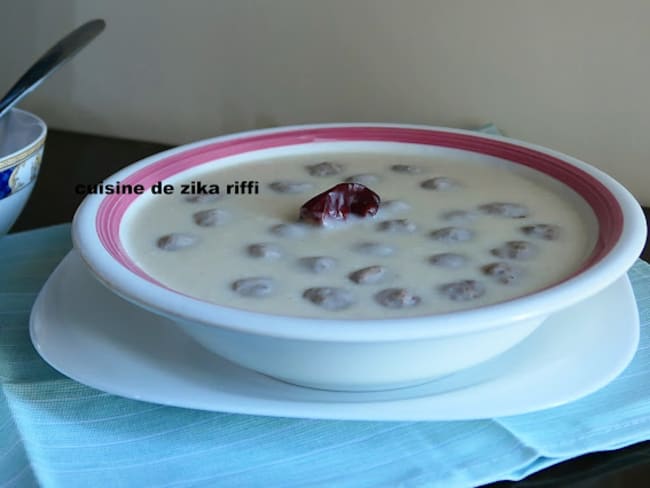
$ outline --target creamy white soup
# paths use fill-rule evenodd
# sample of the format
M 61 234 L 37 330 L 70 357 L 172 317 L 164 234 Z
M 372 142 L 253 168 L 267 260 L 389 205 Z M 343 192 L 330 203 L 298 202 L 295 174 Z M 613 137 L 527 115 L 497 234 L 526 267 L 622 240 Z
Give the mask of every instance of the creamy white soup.
M 162 182 L 173 186 L 173 195 L 142 194 L 126 213 L 121 230 L 126 249 L 137 265 L 159 282 L 181 293 L 221 305 L 259 312 L 297 316 L 358 319 L 428 315 L 494 304 L 534 292 L 562 280 L 580 267 L 593 248 L 596 222 L 587 205 L 564 185 L 528 168 L 460 151 L 366 151 L 326 152 L 283 156 L 250 156 L 247 161 L 229 160 Z M 362 184 L 381 198 L 377 214 L 320 222 L 299 219 L 300 209 L 308 200 L 339 184 L 348 182 Z M 191 190 L 220 191 L 212 194 L 180 194 L 184 184 Z

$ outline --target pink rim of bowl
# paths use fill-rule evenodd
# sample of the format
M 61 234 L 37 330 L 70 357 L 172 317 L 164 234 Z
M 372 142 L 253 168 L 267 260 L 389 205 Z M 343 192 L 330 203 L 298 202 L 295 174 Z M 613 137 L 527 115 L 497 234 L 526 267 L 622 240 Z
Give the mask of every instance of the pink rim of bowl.
M 552 150 L 502 137 L 460 130 L 425 126 L 383 124 L 326 124 L 255 131 L 201 141 L 164 152 L 136 163 L 115 174 L 107 181 L 143 185 L 147 190 L 155 183 L 201 165 L 223 158 L 259 150 L 325 142 L 384 142 L 416 144 L 463 150 L 502 159 L 537 170 L 563 183 L 583 198 L 594 212 L 598 223 L 598 237 L 592 253 L 578 271 L 545 290 L 498 304 L 447 314 L 399 319 L 358 320 L 322 319 L 269 315 L 225 307 L 183 295 L 160 284 L 132 261 L 120 240 L 120 227 L 124 214 L 139 195 L 93 195 L 86 197 L 75 216 L 73 227 L 74 242 L 83 259 L 99 280 L 118 294 L 144 307 L 173 318 L 268 335 L 317 339 L 358 341 L 368 337 L 367 327 L 372 326 L 373 340 L 403 340 L 409 337 L 443 336 L 475 331 L 553 312 L 585 298 L 611 284 L 633 264 L 645 242 L 645 220 L 638 204 L 629 192 L 609 176 L 585 163 Z

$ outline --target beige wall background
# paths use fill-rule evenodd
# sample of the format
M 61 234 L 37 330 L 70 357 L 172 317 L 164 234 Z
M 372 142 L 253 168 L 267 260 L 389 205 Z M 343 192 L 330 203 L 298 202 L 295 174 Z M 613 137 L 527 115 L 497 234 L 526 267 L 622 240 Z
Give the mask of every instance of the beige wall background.
M 646 205 L 650 199 L 650 0 L 293 0 L 0 0 L 0 90 L 6 90 L 36 57 L 69 30 L 91 18 L 103 17 L 109 26 L 102 36 L 24 102 L 22 106 L 43 116 L 51 127 L 179 144 L 224 133 L 276 125 L 338 121 L 394 121 L 470 128 L 492 121 L 509 136 L 548 146 L 588 161 L 619 179 Z

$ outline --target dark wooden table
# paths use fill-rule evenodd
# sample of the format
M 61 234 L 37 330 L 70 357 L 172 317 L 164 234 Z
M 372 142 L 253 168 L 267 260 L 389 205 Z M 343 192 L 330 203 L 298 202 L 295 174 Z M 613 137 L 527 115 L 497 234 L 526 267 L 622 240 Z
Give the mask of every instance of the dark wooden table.
M 96 183 L 127 165 L 147 156 L 169 148 L 170 146 L 155 143 L 105 137 L 50 129 L 40 175 L 32 196 L 11 232 L 16 232 L 70 221 L 83 196 L 75 193 L 75 185 Z M 650 487 L 650 441 L 615 451 L 591 454 L 568 461 L 545 470 L 517 483 L 505 482 L 488 485 L 493 488 L 518 487 L 560 487 L 567 486 L 581 488 Z M 642 258 L 650 262 L 650 247 L 647 242 Z M 646 219 L 650 219 L 650 209 L 645 208 Z

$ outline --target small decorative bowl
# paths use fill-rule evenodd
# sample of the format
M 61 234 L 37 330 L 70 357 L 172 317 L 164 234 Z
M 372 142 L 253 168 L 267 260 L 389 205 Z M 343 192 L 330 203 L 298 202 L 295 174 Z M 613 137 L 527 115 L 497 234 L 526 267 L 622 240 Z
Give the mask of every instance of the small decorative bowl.
M 73 237 L 76 248 L 92 273 L 113 292 L 154 313 L 170 317 L 187 333 L 208 349 L 240 365 L 294 384 L 325 389 L 355 391 L 397 388 L 420 383 L 470 367 L 504 352 L 526 338 L 549 316 L 601 291 L 619 279 L 634 263 L 644 244 L 646 232 L 645 221 L 639 205 L 626 189 L 607 175 L 583 162 L 551 150 L 507 138 L 436 127 L 388 124 L 328 124 L 263 130 L 212 139 L 171 150 L 134 164 L 116 174 L 104 183 L 142 184 L 147 189 L 156 183 L 221 159 L 271 148 L 293 154 L 315 144 L 325 145 L 390 143 L 469 151 L 473 157 L 487 162 L 495 158 L 533 169 L 549 177 L 585 204 L 595 225 L 593 250 L 577 271 L 572 271 L 552 286 L 525 296 L 488 306 L 428 316 L 366 320 L 301 317 L 258 313 L 202 301 L 163 286 L 135 264 L 123 245 L 121 227 L 125 213 L 139 195 L 91 195 L 86 198 L 76 213 L 73 224 Z
M 45 122 L 38 117 L 28 112 L 14 108 L 0 120 L 0 235 L 5 234 L 15 222 L 25 205 L 31 193 L 38 175 L 46 138 L 47 128 Z

